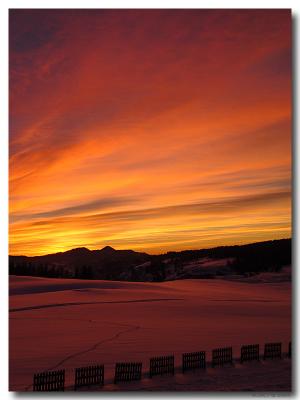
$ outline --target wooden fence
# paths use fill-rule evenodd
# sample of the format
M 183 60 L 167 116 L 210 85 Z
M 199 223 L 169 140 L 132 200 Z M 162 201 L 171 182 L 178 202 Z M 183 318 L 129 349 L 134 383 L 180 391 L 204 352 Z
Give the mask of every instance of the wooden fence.
M 36 374 L 34 374 L 33 381 L 33 391 L 44 391 L 48 392 L 53 391 L 64 391 L 65 379 L 65 370 L 57 370 L 59 371 L 54 371 L 44 372 Z
M 241 363 L 249 361 L 253 361 L 255 360 L 259 361 L 260 358 L 259 353 L 259 344 L 255 344 L 253 345 L 245 345 L 241 347 L 241 356 L 240 361 Z
M 114 383 L 130 381 L 141 380 L 142 367 L 142 363 L 140 362 L 136 362 L 138 363 L 116 363 L 115 368 L 115 374 Z
M 206 367 L 206 355 L 205 351 L 199 351 L 201 352 L 186 353 L 182 354 L 182 371 L 183 373 L 188 370 L 203 369 L 207 368 Z
M 75 373 L 75 380 L 74 389 L 76 390 L 82 387 L 93 386 L 91 385 L 103 386 L 104 384 L 104 365 L 97 365 L 93 366 L 90 366 L 86 367 L 76 368 Z
M 54 391 L 64 391 L 65 387 L 65 370 L 59 370 L 34 374 L 33 381 L 33 391 L 43 391 L 47 392 Z M 94 385 L 104 386 L 104 365 L 97 365 L 80 368 L 76 368 L 74 389 L 76 390 L 82 387 Z M 142 374 L 142 362 L 135 362 L 133 363 L 116 363 L 115 368 L 115 377 L 114 382 L 126 382 L 130 381 L 141 380 Z M 150 367 L 149 372 L 150 378 L 156 375 L 170 374 L 174 375 L 174 355 L 150 358 Z M 202 369 L 206 369 L 206 351 L 187 353 L 182 353 L 182 372 L 189 370 Z M 233 364 L 233 358 L 232 347 L 225 347 L 212 350 L 212 367 L 221 366 L 225 364 Z M 259 348 L 258 344 L 252 345 L 243 345 L 241 348 L 241 355 L 240 359 L 241 363 L 260 359 Z M 263 359 L 282 359 L 282 345 L 279 341 L 278 343 L 266 343 L 264 347 Z M 291 358 L 291 342 L 289 342 L 288 349 L 286 356 Z
M 281 358 L 281 343 L 266 343 L 264 349 L 264 357 L 263 355 L 264 360 L 267 359 L 272 359 Z
M 156 375 L 170 374 L 174 375 L 174 355 L 170 355 L 170 356 L 159 357 L 155 357 L 150 359 L 150 369 L 149 374 L 150 378 L 151 378 Z
M 227 348 L 222 348 L 214 349 L 212 352 L 212 367 L 218 366 L 222 366 L 226 364 L 233 364 L 232 353 L 232 347 L 225 347 Z

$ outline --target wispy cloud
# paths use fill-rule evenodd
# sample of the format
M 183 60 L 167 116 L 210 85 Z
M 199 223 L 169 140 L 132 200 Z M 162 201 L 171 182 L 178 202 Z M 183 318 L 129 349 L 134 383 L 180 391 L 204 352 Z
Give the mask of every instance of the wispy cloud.
M 289 197 L 291 168 L 291 59 L 290 10 L 10 10 L 10 238 L 11 252 L 42 253 L 71 247 L 65 238 L 73 238 L 77 245 L 89 243 L 114 243 L 123 248 L 138 242 L 151 243 L 151 249 L 160 249 L 217 242 L 217 237 L 225 242 L 238 240 L 227 220 L 233 221 L 242 240 L 252 239 L 254 234 L 245 226 L 255 218 L 258 237 L 271 238 L 278 233 L 285 235 L 290 217 Z M 266 229 L 261 228 L 265 220 Z
M 87 203 L 66 207 L 45 212 L 36 213 L 30 214 L 11 214 L 11 223 L 12 223 L 24 220 L 28 220 L 48 218 L 53 218 L 61 216 L 65 216 L 86 213 L 97 210 L 99 211 L 114 207 L 123 206 L 127 204 L 134 204 L 136 201 L 136 199 L 130 198 L 119 198 L 115 197 L 113 198 L 106 198 L 99 200 L 94 201 Z

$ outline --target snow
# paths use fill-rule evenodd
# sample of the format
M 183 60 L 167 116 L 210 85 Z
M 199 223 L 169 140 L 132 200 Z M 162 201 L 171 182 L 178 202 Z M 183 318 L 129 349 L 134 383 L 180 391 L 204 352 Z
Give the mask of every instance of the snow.
M 262 390 L 289 391 L 291 383 L 290 360 L 261 362 L 216 369 L 209 368 L 205 373 L 182 375 L 179 371 L 174 377 L 148 378 L 149 357 L 174 354 L 176 367 L 181 366 L 181 353 L 206 350 L 209 362 L 212 348 L 232 346 L 234 357 L 238 359 L 241 345 L 259 343 L 263 352 L 263 343 L 280 341 L 283 345 L 283 351 L 287 351 L 288 343 L 291 339 L 291 282 L 253 283 L 238 282 L 219 279 L 209 280 L 185 280 L 160 283 L 97 281 L 87 280 L 74 280 L 25 277 L 10 277 L 10 390 L 18 391 L 31 390 L 33 373 L 62 368 L 66 368 L 66 386 L 71 387 L 74 377 L 74 368 L 94 364 L 105 364 L 105 390 L 201 390 L 206 391 L 225 390 Z M 145 374 L 140 383 L 113 385 L 114 363 L 125 361 L 142 361 Z
M 227 275 L 232 274 L 232 270 L 230 265 L 236 258 L 227 258 L 215 259 L 208 257 L 204 257 L 197 260 L 195 260 L 185 263 L 182 270 L 186 273 L 192 274 L 192 276 L 196 278 L 205 275 L 209 274 L 213 276 L 217 275 Z
M 292 275 L 292 271 L 291 266 L 286 266 L 279 272 L 264 272 L 247 277 L 244 277 L 240 275 L 229 275 L 223 278 L 224 279 L 235 281 L 245 282 L 250 283 L 270 283 L 274 284 L 277 283 L 281 284 L 283 282 L 291 282 Z

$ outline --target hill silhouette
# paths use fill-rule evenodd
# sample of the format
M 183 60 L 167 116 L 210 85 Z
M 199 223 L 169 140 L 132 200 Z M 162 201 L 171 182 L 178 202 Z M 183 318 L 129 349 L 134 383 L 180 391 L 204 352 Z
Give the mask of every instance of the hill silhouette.
M 13 275 L 22 275 L 43 276 L 65 278 L 96 279 L 138 281 L 161 281 L 173 279 L 200 278 L 211 278 L 217 275 L 236 274 L 242 275 L 259 273 L 263 271 L 280 271 L 282 267 L 291 264 L 291 239 L 282 239 L 255 243 L 246 245 L 224 246 L 214 248 L 197 250 L 187 250 L 179 252 L 170 252 L 159 255 L 150 255 L 146 253 L 129 250 L 117 250 L 107 245 L 99 250 L 90 250 L 84 247 L 76 248 L 63 252 L 34 257 L 20 256 L 9 256 L 9 273 Z

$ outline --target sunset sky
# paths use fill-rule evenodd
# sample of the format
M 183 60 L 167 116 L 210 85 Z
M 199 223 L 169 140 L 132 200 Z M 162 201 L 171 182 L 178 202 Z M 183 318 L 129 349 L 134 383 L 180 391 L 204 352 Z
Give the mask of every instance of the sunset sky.
M 36 255 L 68 250 L 75 247 L 98 249 L 108 245 L 118 249 L 130 249 L 152 253 L 209 247 L 291 237 L 291 15 L 289 10 L 10 10 L 10 254 Z

